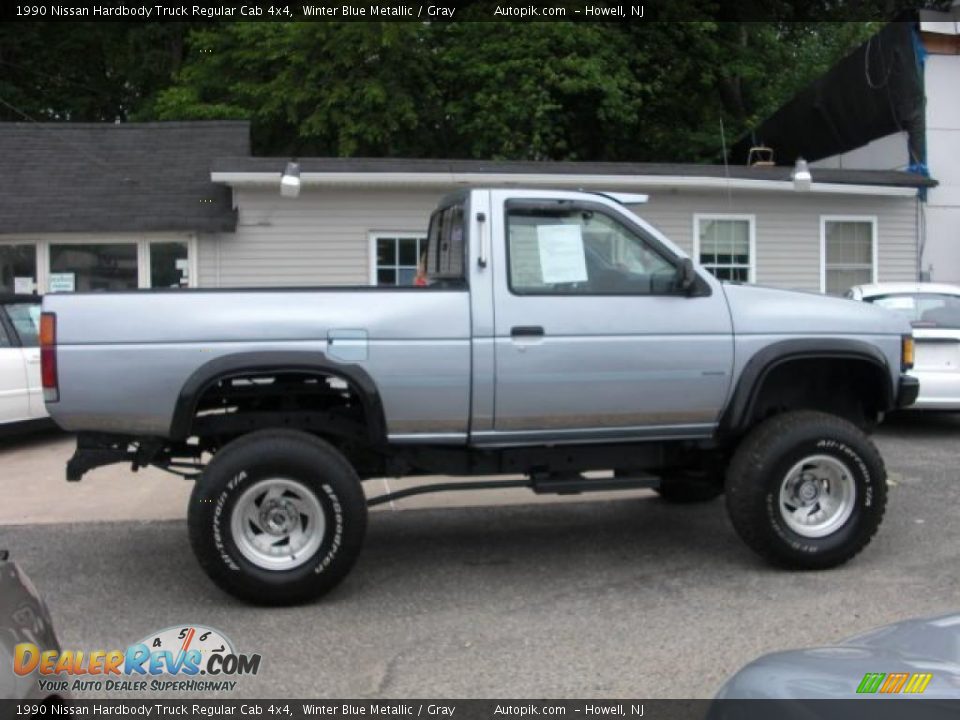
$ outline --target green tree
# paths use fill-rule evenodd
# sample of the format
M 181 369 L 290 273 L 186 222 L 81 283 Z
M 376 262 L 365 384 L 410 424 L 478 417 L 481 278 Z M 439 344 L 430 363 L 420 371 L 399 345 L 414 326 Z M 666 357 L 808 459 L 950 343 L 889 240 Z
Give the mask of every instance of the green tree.
M 746 22 L 719 3 L 713 9 L 693 0 L 676 0 L 660 12 L 677 23 L 325 23 L 11 23 L 0 27 L 0 119 L 99 121 L 245 118 L 252 120 L 254 151 L 260 154 L 676 161 L 718 160 L 721 119 L 730 144 L 875 30 L 875 23 Z M 796 11 L 805 18 L 827 0 L 808 0 Z
M 193 33 L 190 40 L 190 58 L 175 85 L 160 93 L 153 108 L 160 119 L 247 118 L 253 122 L 255 150 L 293 154 L 364 155 L 423 154 L 423 139 L 435 112 L 430 106 L 434 85 L 429 73 L 429 48 L 425 42 L 426 26 L 414 23 L 235 23 Z
M 156 92 L 172 83 L 183 59 L 186 34 L 196 25 L 185 23 L 150 24 L 117 22 L 51 22 L 21 23 L 0 23 L 0 120 L 19 121 L 30 119 L 46 121 L 120 121 L 151 115 L 149 105 Z

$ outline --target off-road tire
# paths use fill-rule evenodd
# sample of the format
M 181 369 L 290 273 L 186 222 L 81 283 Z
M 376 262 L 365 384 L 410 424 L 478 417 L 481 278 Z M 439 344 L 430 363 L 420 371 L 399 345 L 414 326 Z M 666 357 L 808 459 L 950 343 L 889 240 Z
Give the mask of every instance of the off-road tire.
M 188 526 L 191 545 L 202 569 L 224 591 L 250 603 L 265 605 L 287 605 L 313 600 L 330 591 L 348 574 L 358 556 L 366 531 L 367 505 L 360 481 L 345 457 L 327 442 L 306 433 L 290 430 L 265 430 L 251 433 L 232 441 L 216 454 L 195 485 L 188 507 Z M 250 561 L 240 550 L 232 528 L 232 512 L 245 491 L 261 481 L 279 477 L 294 481 L 311 493 L 319 503 L 326 525 L 319 548 L 297 567 L 283 570 L 267 569 Z
M 663 474 L 659 485 L 655 490 L 664 501 L 673 504 L 695 504 L 707 502 L 714 500 L 724 492 L 724 481 L 722 472 L 690 470 L 680 470 Z
M 839 417 L 814 411 L 795 411 L 777 415 L 763 422 L 750 432 L 737 449 L 727 470 L 726 500 L 729 516 L 736 531 L 749 547 L 774 564 L 791 569 L 814 570 L 831 568 L 850 560 L 870 542 L 882 521 L 887 499 L 886 473 L 883 461 L 873 442 L 853 424 Z M 851 514 L 837 529 L 822 537 L 807 537 L 796 532 L 788 526 L 780 507 L 780 491 L 790 469 L 812 455 L 838 459 L 849 469 L 855 491 Z

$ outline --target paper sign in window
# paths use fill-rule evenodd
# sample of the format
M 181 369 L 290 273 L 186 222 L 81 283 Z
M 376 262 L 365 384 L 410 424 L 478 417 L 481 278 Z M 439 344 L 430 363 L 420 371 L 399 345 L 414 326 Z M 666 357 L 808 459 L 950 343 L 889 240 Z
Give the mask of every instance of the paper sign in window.
M 537 230 L 538 246 L 542 281 L 546 284 L 571 283 L 584 282 L 588 280 L 581 228 L 579 225 L 538 225 Z
M 33 293 L 34 287 L 34 282 L 32 277 L 14 277 L 14 294 L 28 294 Z

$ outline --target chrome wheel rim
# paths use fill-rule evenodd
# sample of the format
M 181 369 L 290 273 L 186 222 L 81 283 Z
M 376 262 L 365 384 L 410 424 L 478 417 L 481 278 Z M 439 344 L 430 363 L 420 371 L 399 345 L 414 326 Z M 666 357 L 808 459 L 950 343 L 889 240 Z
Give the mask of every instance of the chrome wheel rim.
M 289 570 L 301 566 L 315 554 L 322 544 L 326 531 L 326 517 L 318 498 L 307 486 L 297 481 L 284 478 L 270 478 L 256 482 L 244 491 L 234 506 L 231 519 L 231 530 L 234 541 L 242 556 L 260 568 L 277 571 Z
M 828 455 L 815 455 L 806 458 L 794 465 L 787 473 L 781 485 L 779 496 L 779 509 L 783 520 L 788 528 L 799 535 L 809 538 L 820 538 L 834 533 L 846 523 L 853 511 L 856 499 L 856 483 L 848 466 L 836 458 Z

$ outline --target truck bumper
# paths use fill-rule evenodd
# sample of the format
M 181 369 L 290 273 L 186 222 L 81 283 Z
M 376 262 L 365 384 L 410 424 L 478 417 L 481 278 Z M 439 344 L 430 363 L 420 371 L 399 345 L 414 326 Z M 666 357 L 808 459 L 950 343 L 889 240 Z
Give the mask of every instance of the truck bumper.
M 898 408 L 904 408 L 913 404 L 918 397 L 920 385 L 919 380 L 915 377 L 907 375 L 901 375 L 900 377 L 896 404 Z

